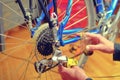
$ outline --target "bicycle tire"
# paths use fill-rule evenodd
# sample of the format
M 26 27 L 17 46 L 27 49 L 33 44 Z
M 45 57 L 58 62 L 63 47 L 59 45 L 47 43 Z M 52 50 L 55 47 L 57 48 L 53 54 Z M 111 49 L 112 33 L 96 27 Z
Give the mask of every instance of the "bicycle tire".
M 96 26 L 96 17 L 95 8 L 94 4 L 92 0 L 85 0 L 86 5 L 87 7 L 88 21 L 88 26 L 89 28 L 92 27 Z M 88 59 L 88 58 L 89 57 L 84 54 L 83 53 L 80 57 L 79 63 L 78 66 L 83 67 L 84 67 L 84 66 Z

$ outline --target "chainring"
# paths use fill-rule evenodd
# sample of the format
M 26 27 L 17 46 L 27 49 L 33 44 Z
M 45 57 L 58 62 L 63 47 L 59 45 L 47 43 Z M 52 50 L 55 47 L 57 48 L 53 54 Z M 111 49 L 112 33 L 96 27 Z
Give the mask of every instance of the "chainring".
M 36 46 L 38 51 L 41 55 L 46 56 L 51 55 L 53 52 L 53 45 L 54 37 L 53 39 L 52 29 L 49 28 L 49 24 L 47 23 L 45 23 L 41 25 L 38 29 L 37 31 L 36 29 L 34 36 L 33 37 L 36 41 Z

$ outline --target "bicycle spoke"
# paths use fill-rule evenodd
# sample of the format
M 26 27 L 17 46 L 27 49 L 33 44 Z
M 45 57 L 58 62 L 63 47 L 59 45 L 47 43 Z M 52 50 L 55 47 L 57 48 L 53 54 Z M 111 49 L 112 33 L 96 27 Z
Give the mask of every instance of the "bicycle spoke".
M 6 4 L 4 2 L 0 1 L 1 5 L 2 4 L 15 13 L 20 17 L 24 19 L 24 17 L 17 12 Z
M 58 7 L 57 5 L 58 9 L 62 3 L 62 0 L 59 0 L 58 3 Z
M 28 66 L 29 66 L 29 61 L 27 62 L 26 68 L 25 68 L 25 71 L 22 73 L 21 77 L 18 79 L 21 80 L 23 76 L 23 80 L 25 80 L 26 77 L 27 71 L 28 70 Z M 28 60 L 30 60 L 31 61 L 35 55 L 32 56 L 32 52 L 30 54 L 28 58 Z M 32 57 L 31 56 L 32 56 Z M 31 58 L 31 59 L 30 59 Z
M 7 38 L 15 39 L 20 41 L 24 41 L 25 42 L 27 40 L 20 38 L 18 38 L 16 37 L 3 34 L 0 34 L 0 36 L 9 37 Z
M 28 62 L 27 60 L 28 63 L 29 61 L 33 61 L 31 60 L 35 57 L 35 53 L 33 56 L 32 55 L 33 52 L 34 54 L 34 47 L 33 49 L 30 54 L 31 55 L 27 58 Z M 18 71 L 26 62 L 27 61 L 24 61 L 24 62 L 20 64 L 16 70 L 17 73 Z M 30 59 L 31 56 L 33 57 Z
M 50 71 L 55 73 L 58 74 L 60 74 L 56 71 L 51 69 Z
M 13 42 L 9 43 L 0 43 L 0 45 L 10 45 L 21 44 L 19 43 L 14 43 L 16 42 L 12 43 Z
M 39 73 L 38 77 L 37 75 L 37 80 L 40 79 L 41 80 L 41 73 Z
M 86 19 L 87 19 L 87 16 L 86 16 L 81 19 L 77 21 L 76 21 L 72 24 L 67 25 L 65 28 L 66 29 L 67 29 L 77 24 Z M 73 18 L 74 18 L 79 14 L 81 14 L 79 13 L 86 9 L 86 6 L 84 6 L 78 11 L 76 11 L 78 12 L 74 14 L 70 17 L 69 21 L 73 20 Z M 65 15 L 65 11 L 63 12 L 59 15 L 58 14 L 58 18 L 62 16 L 64 13 Z M 78 0 L 74 2 L 72 6 L 72 7 L 76 4 L 78 4 L 76 3 L 80 0 Z
M 17 58 L 20 59 L 21 59 L 23 58 L 21 58 L 12 56 L 15 52 L 16 50 L 17 52 L 17 48 L 18 49 L 22 46 L 26 44 L 23 44 L 16 46 L 12 48 L 5 50 L 1 52 L 3 54 L 1 55 L 6 55 L 6 56 L 1 58 L 0 61 L 0 62 L 4 60 L 8 57 L 16 58 L 17 60 Z M 6 54 L 7 51 L 12 51 L 10 52 L 8 53 L 10 54 Z M 25 60 L 27 59 L 23 59 L 24 60 Z
M 58 14 L 58 18 L 59 18 L 63 15 L 64 15 L 66 11 L 65 9 L 62 13 L 61 12 L 59 16 Z M 76 0 L 73 4 L 72 6 L 73 6 L 80 0 Z
M 9 50 L 17 49 L 17 48 L 29 43 L 34 44 L 34 43 L 27 41 L 29 42 L 25 41 L 27 42 L 23 42 L 23 43 L 16 46 L 3 51 L 1 52 L 11 51 Z
M 1 19 L 8 22 L 15 24 L 28 30 L 29 29 L 25 26 L 23 26 L 23 25 L 13 21 L 6 18 L 0 17 L 0 19 Z
M 45 74 L 46 77 L 44 78 L 47 80 L 47 71 Z
M 18 25 L 25 28 L 29 31 L 30 31 L 29 25 L 28 27 L 27 25 L 28 23 L 26 22 L 30 22 L 26 19 L 20 14 L 9 6 L 5 3 L 2 1 L 0 1 L 1 5 L 2 4 L 13 12 L 17 15 L 22 19 L 26 21 L 24 21 L 26 26 L 24 26 L 20 23 L 14 22 L 11 20 L 1 17 L 0 18 L 4 20 Z M 35 24 L 32 24 L 32 26 L 35 26 Z
M 22 74 L 18 80 L 22 80 L 22 76 L 23 78 L 23 80 L 25 80 L 28 67 L 29 63 L 28 65 L 28 62 L 25 70 Z
M 88 18 L 88 16 L 85 16 L 85 17 L 77 21 L 70 25 L 64 28 L 67 29 L 76 24 Z
M 78 11 L 78 12 L 71 16 L 69 20 L 73 19 L 73 18 L 81 12 L 86 9 L 86 6 L 83 7 L 83 8 Z
M 23 58 L 12 56 L 4 53 L 1 55 L 4 55 L 15 59 L 24 61 L 28 61 L 28 60 Z M 33 63 L 29 61 L 32 65 Z M 0 61 L 1 63 L 1 59 Z
M 0 45 L 16 45 L 25 44 L 23 43 L 28 44 L 35 44 L 32 42 L 22 42 L 20 43 L 21 42 L 17 43 L 13 42 L 15 43 L 11 42 L 7 42 L 5 43 L 0 43 Z
M 54 80 L 52 76 L 51 71 L 49 71 L 49 73 L 51 78 L 49 79 Z

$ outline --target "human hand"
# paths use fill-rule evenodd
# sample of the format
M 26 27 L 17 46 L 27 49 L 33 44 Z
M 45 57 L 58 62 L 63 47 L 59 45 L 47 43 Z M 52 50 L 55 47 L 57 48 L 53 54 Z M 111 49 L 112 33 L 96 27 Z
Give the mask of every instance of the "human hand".
M 89 44 L 86 46 L 86 50 L 90 51 L 97 50 L 104 52 L 111 53 L 113 53 L 114 49 L 114 43 L 106 39 L 106 38 L 99 34 L 87 33 L 85 33 L 85 37 L 86 35 L 87 40 L 91 41 L 91 44 Z
M 58 70 L 63 80 L 85 80 L 87 78 L 89 77 L 85 74 L 84 70 L 77 66 L 75 66 L 71 68 L 67 68 L 61 65 L 59 65 L 58 68 Z

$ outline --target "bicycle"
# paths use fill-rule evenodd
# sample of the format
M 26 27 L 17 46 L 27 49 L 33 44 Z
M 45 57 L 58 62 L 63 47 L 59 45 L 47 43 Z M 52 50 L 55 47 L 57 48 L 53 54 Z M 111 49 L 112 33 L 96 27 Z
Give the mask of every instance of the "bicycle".
M 70 0 L 66 1 L 58 0 L 60 1 L 52 0 L 45 0 L 47 1 L 39 0 L 37 1 L 29 0 L 29 9 L 25 9 L 21 0 L 16 0 L 17 4 L 19 4 L 20 10 L 21 11 L 23 16 L 19 15 L 25 22 L 28 26 L 28 27 L 21 25 L 20 26 L 24 27 L 19 29 L 26 29 L 28 30 L 27 35 L 29 32 L 29 38 L 28 35 L 26 37 L 28 38 L 27 42 L 25 39 L 20 39 L 16 37 L 3 34 L 0 35 L 3 37 L 7 37 L 9 38 L 18 40 L 23 43 L 15 43 L 11 41 L 10 43 L 1 43 L 1 45 L 4 45 L 12 47 L 1 51 L 1 52 L 3 56 L 7 56 L 0 59 L 1 62 L 5 63 L 5 61 L 6 57 L 10 58 L 18 59 L 18 63 L 12 67 L 11 66 L 12 71 L 15 66 L 17 68 L 13 74 L 12 72 L 12 76 L 16 74 L 16 78 L 15 76 L 14 79 L 24 80 L 33 79 L 37 79 L 41 78 L 46 79 L 40 76 L 42 75 L 45 76 L 45 73 L 49 71 L 55 67 L 62 61 L 66 61 L 66 56 L 62 56 L 62 54 L 61 49 L 60 51 L 59 47 L 62 46 L 76 42 L 82 39 L 84 44 L 84 36 L 77 36 L 73 34 L 80 33 L 88 32 L 95 33 L 100 33 L 104 36 L 113 41 L 115 39 L 117 31 L 117 27 L 113 29 L 111 26 L 116 25 L 118 22 L 120 15 L 120 9 L 118 12 L 114 17 L 113 14 L 118 2 L 118 0 L 110 0 L 112 1 L 107 3 L 107 2 L 103 0 L 93 0 L 95 1 L 89 0 Z M 26 60 L 23 55 L 18 56 L 17 54 L 11 55 L 14 53 L 16 53 L 20 50 L 12 50 L 14 49 L 21 48 L 22 45 L 23 49 L 26 48 L 23 44 L 27 44 L 27 47 L 30 49 L 26 52 L 30 53 L 30 55 L 27 54 L 28 58 Z M 81 67 L 86 63 L 88 56 L 84 55 L 83 53 L 80 57 L 78 65 Z M 80 4 L 82 5 L 82 9 L 80 8 L 76 9 L 78 10 L 76 13 L 71 11 L 75 8 L 72 7 L 78 8 L 75 6 L 76 4 Z M 37 6 L 38 10 L 40 7 L 42 11 L 37 10 L 39 11 L 37 13 L 38 15 L 34 17 L 32 16 L 34 11 L 34 10 Z M 0 3 L 18 15 L 19 14 L 8 6 L 1 0 Z M 87 13 L 84 18 L 79 20 L 80 16 L 80 12 Z M 79 59 L 79 54 L 76 55 L 71 53 L 69 57 L 73 57 L 72 58 L 77 56 Z M 83 28 L 75 27 L 75 25 L 83 25 Z M 109 33 L 111 33 L 111 35 L 114 35 L 114 38 L 110 37 Z M 3 17 L 0 18 L 6 21 L 8 20 Z M 64 4 L 63 5 L 60 3 L 65 3 L 63 2 L 68 3 L 68 5 Z M 86 23 L 84 25 L 80 23 L 82 21 Z M 78 18 L 78 20 L 75 22 L 74 21 L 75 18 Z M 33 76 L 35 75 L 40 74 L 36 77 Z M 20 70 L 24 72 L 23 73 L 19 72 Z M 62 12 L 60 9 L 64 10 L 66 10 Z M 65 58 L 64 59 L 64 60 L 61 59 L 61 57 Z M 71 23 L 69 23 L 70 20 L 72 20 Z M 32 48 L 28 46 L 32 45 Z M 34 39 L 29 39 L 30 37 Z M 84 47 L 83 49 L 82 53 L 84 51 Z M 27 69 L 32 68 L 31 70 Z M 72 24 L 71 24 L 73 21 L 74 23 Z M 71 35 L 73 35 L 72 39 Z M 68 54 L 64 54 L 67 55 L 68 57 Z M 12 59 L 11 62 L 13 62 Z M 31 72 L 32 69 L 33 72 Z M 56 73 L 53 74 L 56 75 Z M 54 80 L 54 78 L 51 79 Z M 34 2 L 34 7 L 33 5 Z M 61 4 L 62 6 L 59 5 Z M 13 23 L 15 22 L 10 22 Z M 24 36 L 19 36 L 22 37 Z M 35 67 L 32 66 L 34 65 Z M 24 67 L 21 66 L 26 66 Z M 37 71 L 38 73 L 35 72 Z

